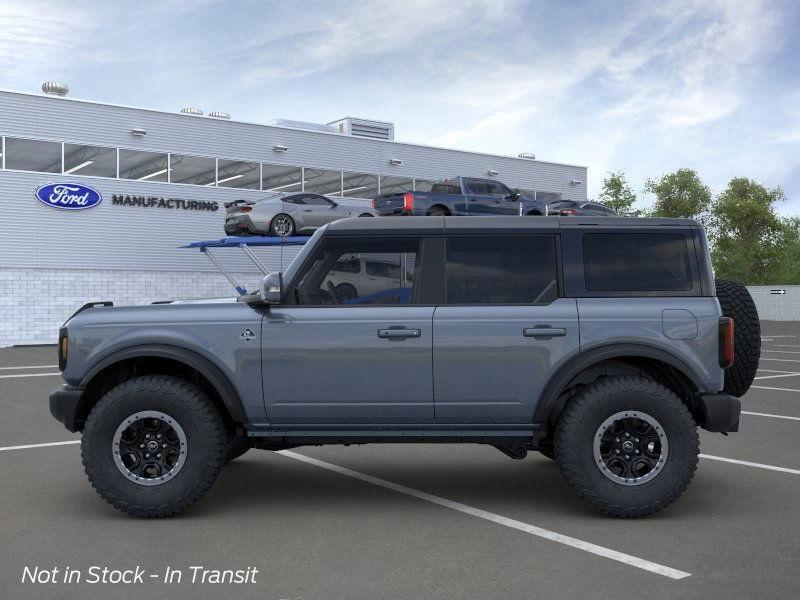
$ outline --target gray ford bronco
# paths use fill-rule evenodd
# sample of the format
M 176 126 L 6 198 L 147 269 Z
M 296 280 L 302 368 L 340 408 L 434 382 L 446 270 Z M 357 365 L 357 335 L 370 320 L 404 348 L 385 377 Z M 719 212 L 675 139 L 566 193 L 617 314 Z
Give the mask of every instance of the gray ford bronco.
M 180 512 L 207 492 L 224 464 L 252 448 L 278 450 L 307 445 L 417 442 L 489 444 L 516 460 L 535 450 L 557 462 L 568 485 L 591 505 L 612 516 L 646 516 L 671 504 L 688 486 L 698 463 L 698 427 L 723 434 L 739 429 L 740 400 L 753 380 L 761 351 L 758 315 L 746 288 L 733 281 L 714 281 L 703 227 L 690 220 L 601 218 L 427 217 L 399 219 L 344 219 L 318 229 L 283 273 L 267 274 L 259 292 L 226 302 L 163 303 L 122 308 L 94 302 L 71 317 L 60 330 L 59 361 L 65 384 L 50 395 L 50 412 L 71 431 L 82 431 L 82 459 L 88 479 L 104 500 L 135 516 L 162 517 Z M 337 293 L 353 264 L 382 264 L 369 289 Z

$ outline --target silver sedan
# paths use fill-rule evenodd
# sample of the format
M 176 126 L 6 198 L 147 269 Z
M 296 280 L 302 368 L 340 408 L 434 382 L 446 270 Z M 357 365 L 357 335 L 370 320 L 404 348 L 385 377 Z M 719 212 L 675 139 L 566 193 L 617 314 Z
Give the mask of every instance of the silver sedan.
M 276 193 L 257 200 L 239 200 L 225 204 L 227 212 L 224 229 L 227 235 L 270 235 L 284 237 L 296 234 L 309 233 L 330 222 L 347 217 L 370 217 L 377 216 L 377 212 L 369 206 L 338 199 L 334 200 L 322 195 L 304 192 Z

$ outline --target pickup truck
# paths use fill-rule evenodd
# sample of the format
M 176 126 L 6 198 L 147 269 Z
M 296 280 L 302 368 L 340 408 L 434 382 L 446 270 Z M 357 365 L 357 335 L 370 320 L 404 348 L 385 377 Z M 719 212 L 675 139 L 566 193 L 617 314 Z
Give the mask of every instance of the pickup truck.
M 543 216 L 548 214 L 546 203 L 521 194 L 519 190 L 513 190 L 497 180 L 460 177 L 456 177 L 434 182 L 430 192 L 404 192 L 381 195 L 372 201 L 373 208 L 382 216 L 411 215 L 421 216 L 425 215 L 450 216 L 535 215 Z

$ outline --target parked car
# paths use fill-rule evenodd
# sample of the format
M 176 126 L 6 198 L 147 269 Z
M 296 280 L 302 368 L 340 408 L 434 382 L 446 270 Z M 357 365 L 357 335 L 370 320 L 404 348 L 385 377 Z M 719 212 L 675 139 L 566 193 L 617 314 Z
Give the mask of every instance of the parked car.
M 373 200 L 372 206 L 382 216 L 413 215 L 465 216 L 514 215 L 547 215 L 548 211 L 546 203 L 524 195 L 518 190 L 513 190 L 501 182 L 495 180 L 460 177 L 455 177 L 434 183 L 430 192 L 403 192 L 381 195 Z
M 578 201 L 568 200 L 558 200 L 551 202 L 548 206 L 549 215 L 568 216 L 618 216 L 614 210 L 602 204 L 595 202 Z
M 348 254 L 337 260 L 324 281 L 324 288 L 334 293 L 339 304 L 349 304 L 381 301 L 387 301 L 396 294 L 402 295 L 413 281 L 412 265 L 407 264 L 407 258 L 402 253 L 395 256 Z
M 336 220 L 348 217 L 372 217 L 378 214 L 373 208 L 343 199 L 332 199 L 319 194 L 302 192 L 275 193 L 263 198 L 254 200 L 238 200 L 225 204 L 226 218 L 224 228 L 226 235 L 268 235 L 284 237 L 299 234 L 312 233 L 321 226 Z
M 637 517 L 657 512 L 676 500 L 691 482 L 699 457 L 698 427 L 721 433 L 738 431 L 742 396 L 753 382 L 760 358 L 759 316 L 745 286 L 733 281 L 714 281 L 704 230 L 695 221 L 670 219 L 504 218 L 411 217 L 407 219 L 344 219 L 318 229 L 284 272 L 266 275 L 260 293 L 240 296 L 238 301 L 117 307 L 95 302 L 71 317 L 59 331 L 58 358 L 65 384 L 50 395 L 50 411 L 70 431 L 82 431 L 82 461 L 88 478 L 101 497 L 116 508 L 141 517 L 162 517 L 182 511 L 209 490 L 223 465 L 252 448 L 279 450 L 305 445 L 416 442 L 489 444 L 515 460 L 534 450 L 556 460 L 568 485 L 595 508 L 615 517 Z M 383 277 L 380 298 L 343 306 L 330 277 L 355 257 L 405 266 L 407 277 Z

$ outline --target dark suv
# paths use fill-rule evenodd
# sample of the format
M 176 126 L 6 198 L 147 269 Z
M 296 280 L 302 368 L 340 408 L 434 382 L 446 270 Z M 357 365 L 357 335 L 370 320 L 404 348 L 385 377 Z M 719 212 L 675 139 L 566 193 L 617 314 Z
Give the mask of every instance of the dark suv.
M 751 384 L 759 362 L 759 319 L 747 291 L 738 283 L 713 281 L 704 231 L 695 221 L 662 219 L 410 217 L 406 219 L 345 219 L 320 228 L 284 272 L 266 276 L 259 294 L 240 297 L 237 302 L 180 303 L 130 307 L 93 306 L 74 315 L 60 331 L 59 360 L 66 384 L 50 396 L 50 410 L 70 431 L 83 430 L 82 455 L 87 476 L 102 497 L 117 508 L 139 516 L 164 516 L 181 511 L 208 491 L 223 464 L 253 447 L 272 451 L 305 445 L 393 442 L 479 443 L 492 445 L 516 460 L 535 450 L 557 461 L 568 484 L 592 505 L 611 515 L 629 517 L 651 514 L 671 504 L 689 484 L 698 463 L 698 426 L 716 433 L 738 431 L 741 396 Z M 347 270 L 362 259 L 393 266 L 366 289 L 340 293 Z

